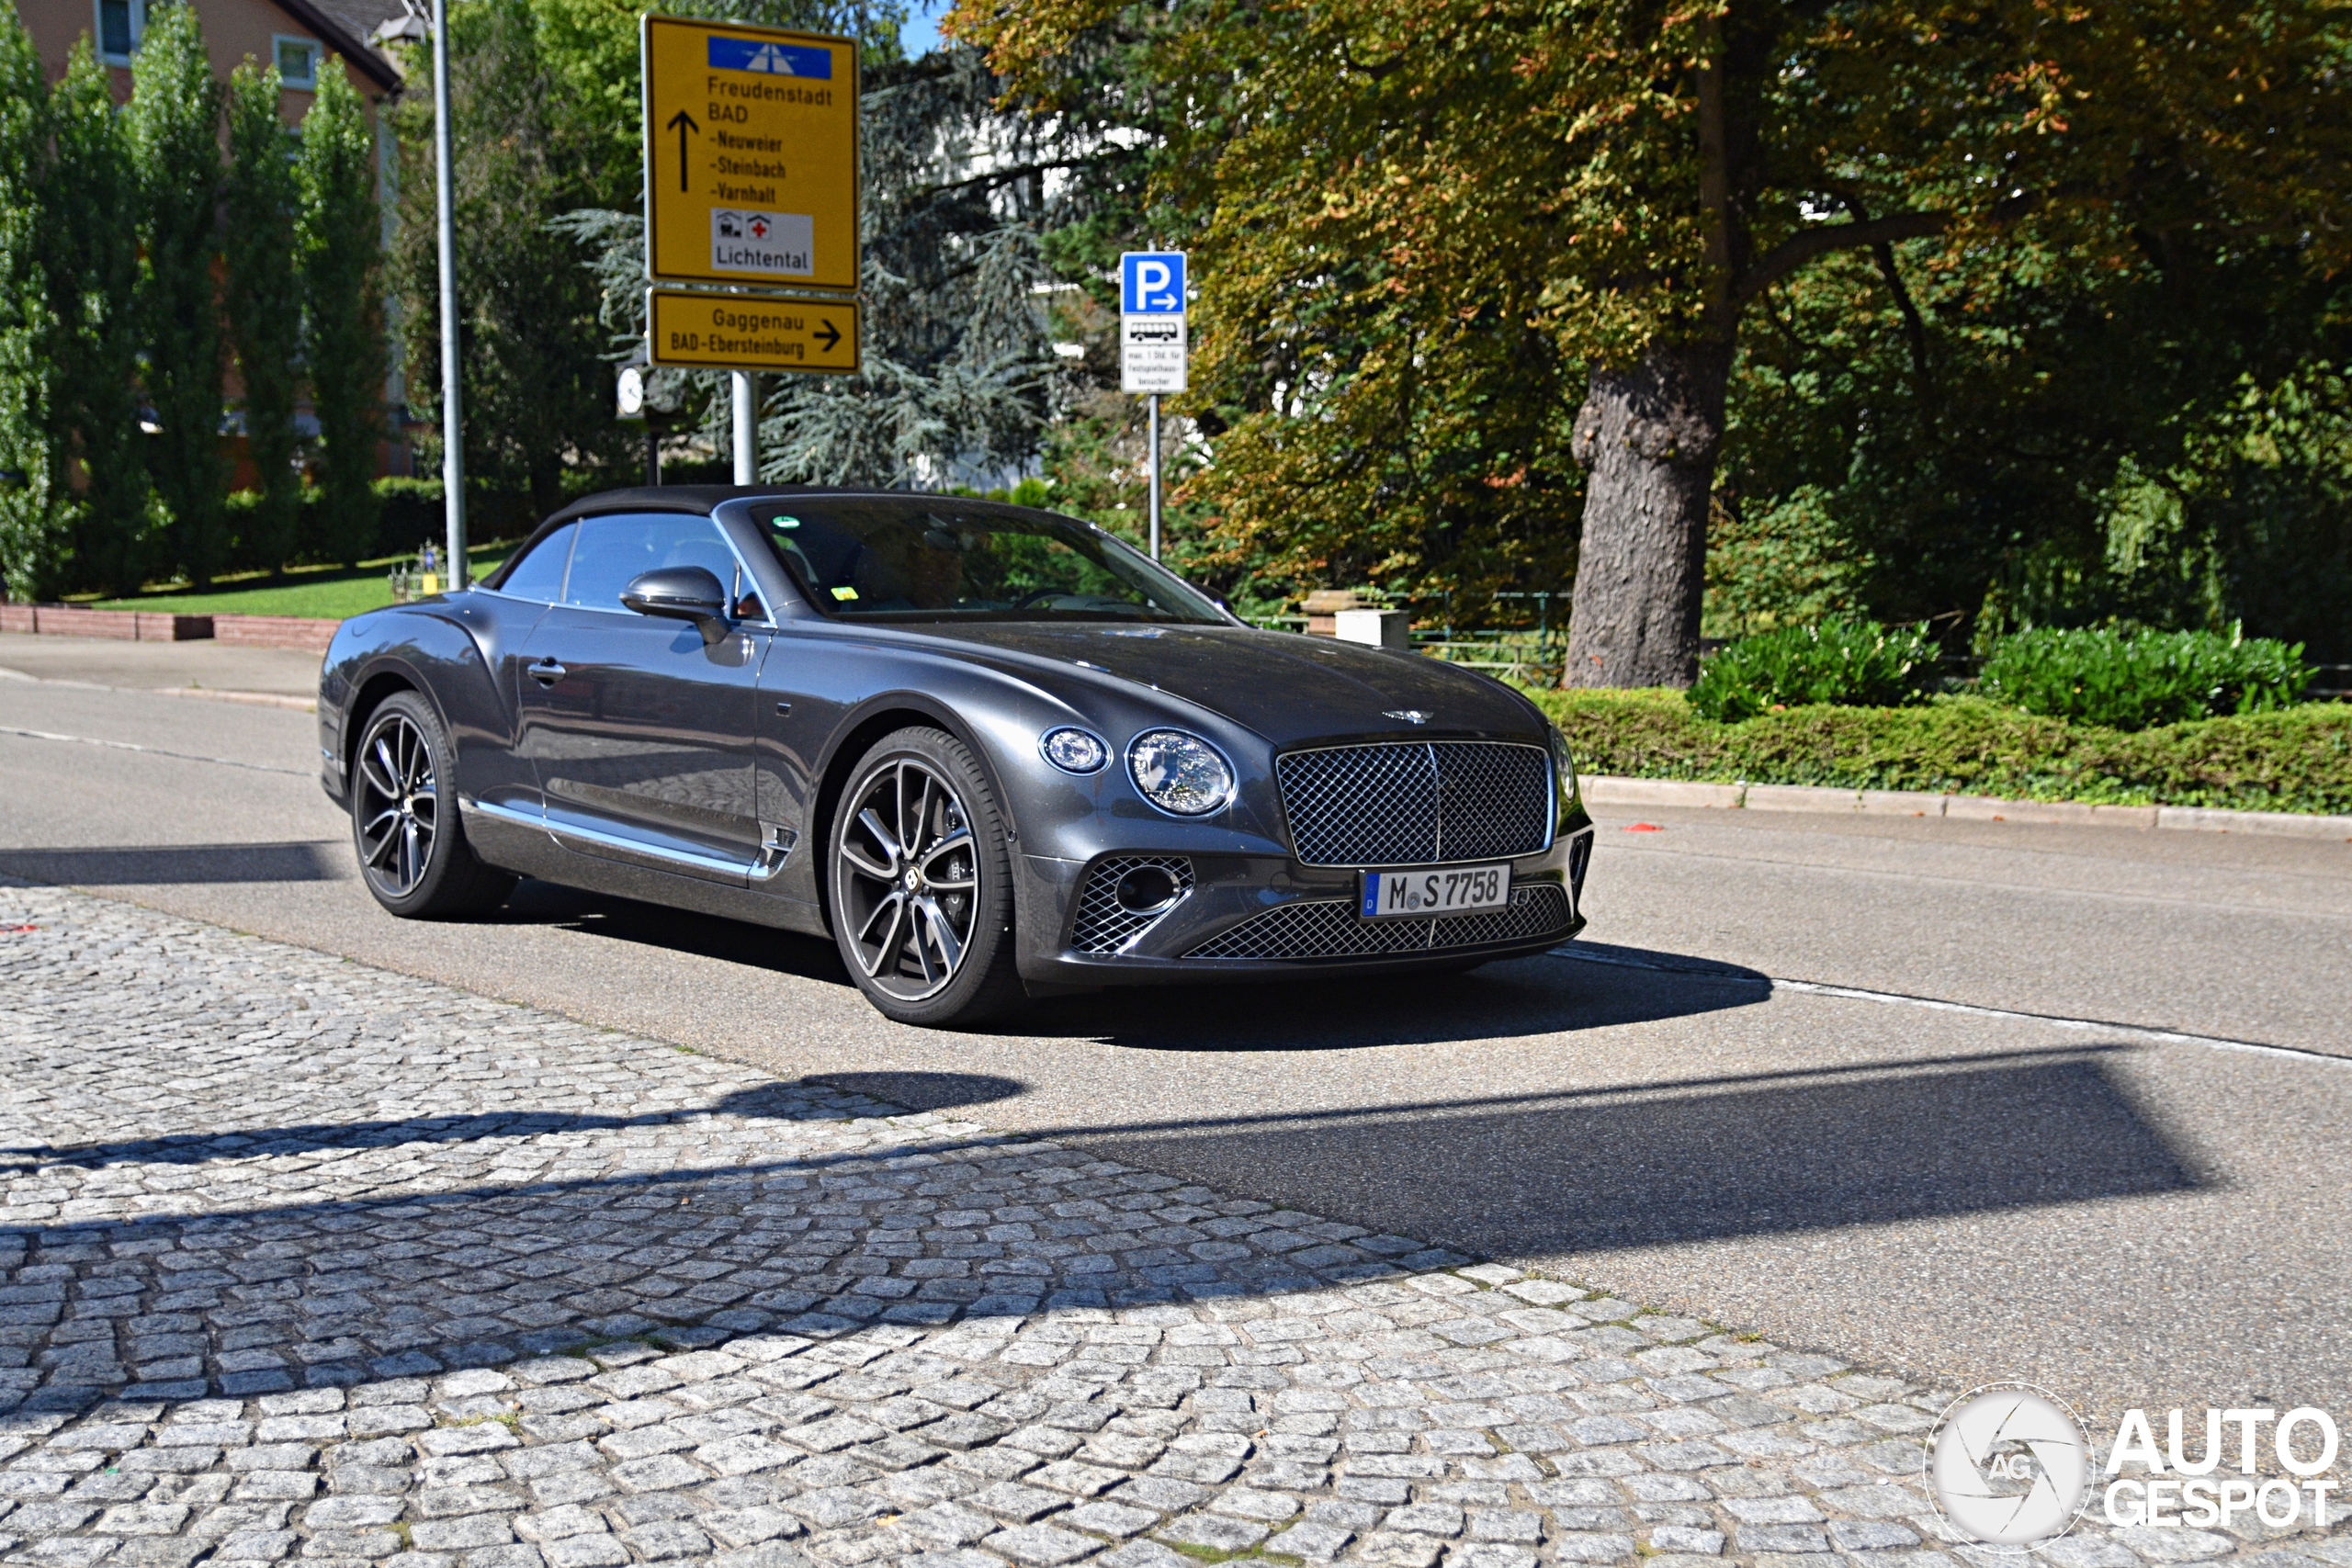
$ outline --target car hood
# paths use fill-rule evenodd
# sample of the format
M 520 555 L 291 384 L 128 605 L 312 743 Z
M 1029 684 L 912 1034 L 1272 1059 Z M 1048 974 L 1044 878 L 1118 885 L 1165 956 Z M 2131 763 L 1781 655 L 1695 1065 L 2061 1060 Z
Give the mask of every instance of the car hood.
M 1067 673 L 1080 666 L 1195 704 L 1283 747 L 1298 741 L 1408 732 L 1430 738 L 1449 734 L 1540 739 L 1544 721 L 1531 703 L 1498 682 L 1439 660 L 1318 637 L 1240 627 L 982 622 L 923 626 L 917 635 L 970 651 L 986 649 L 1035 674 L 1040 663 Z M 1422 727 L 1387 716 L 1405 710 L 1425 714 Z

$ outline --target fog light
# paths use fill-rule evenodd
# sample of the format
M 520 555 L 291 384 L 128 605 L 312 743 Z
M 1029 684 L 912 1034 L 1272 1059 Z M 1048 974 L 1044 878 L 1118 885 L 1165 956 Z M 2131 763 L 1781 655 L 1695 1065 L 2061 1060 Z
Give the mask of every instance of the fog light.
M 1145 865 L 1130 870 L 1121 878 L 1114 890 L 1114 897 L 1121 908 L 1132 913 L 1144 914 L 1158 912 L 1174 902 L 1180 891 L 1176 879 L 1167 869 L 1155 865 Z
M 1074 727 L 1063 727 L 1046 732 L 1040 739 L 1040 753 L 1054 766 L 1065 772 L 1079 774 L 1091 773 L 1103 767 L 1110 754 L 1102 740 L 1087 731 Z

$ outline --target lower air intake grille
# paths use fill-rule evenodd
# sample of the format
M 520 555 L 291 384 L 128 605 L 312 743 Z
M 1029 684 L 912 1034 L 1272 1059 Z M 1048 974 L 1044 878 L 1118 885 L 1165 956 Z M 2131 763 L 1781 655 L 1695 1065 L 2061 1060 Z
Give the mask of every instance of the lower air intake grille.
M 1193 886 L 1193 877 L 1189 860 L 1183 857 L 1123 856 L 1100 862 L 1089 876 L 1079 899 L 1071 945 L 1079 952 L 1101 954 L 1114 953 L 1179 903 Z M 1115 894 L 1121 881 L 1133 871 L 1148 867 L 1167 873 L 1177 893 L 1160 908 L 1139 913 L 1121 906 Z
M 1297 901 L 1266 911 L 1191 950 L 1187 958 L 1254 959 L 1308 959 L 1422 952 L 1484 945 L 1564 932 L 1571 923 L 1567 897 L 1558 885 L 1546 883 L 1516 888 L 1508 908 L 1431 919 L 1373 921 L 1359 919 L 1354 903 L 1344 900 Z

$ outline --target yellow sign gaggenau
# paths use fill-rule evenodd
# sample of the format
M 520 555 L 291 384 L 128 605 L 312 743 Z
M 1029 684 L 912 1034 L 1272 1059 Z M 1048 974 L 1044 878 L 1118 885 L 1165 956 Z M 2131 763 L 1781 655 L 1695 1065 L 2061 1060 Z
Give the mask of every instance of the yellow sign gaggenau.
M 656 288 L 648 290 L 649 347 L 655 365 L 759 371 L 855 372 L 859 364 L 859 321 L 856 302 L 797 299 Z
M 849 39 L 648 14 L 641 22 L 649 276 L 667 280 L 854 291 L 859 281 L 856 49 Z

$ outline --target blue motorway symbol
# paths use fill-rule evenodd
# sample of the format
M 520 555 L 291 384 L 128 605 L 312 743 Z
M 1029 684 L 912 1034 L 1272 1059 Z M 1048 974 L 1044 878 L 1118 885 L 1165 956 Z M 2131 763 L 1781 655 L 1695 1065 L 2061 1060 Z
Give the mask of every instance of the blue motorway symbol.
M 1180 314 L 1184 311 L 1186 255 L 1182 253 L 1125 253 L 1122 257 L 1122 312 L 1129 314 Z
M 832 56 L 831 49 L 780 44 L 769 41 L 713 35 L 707 39 L 707 63 L 710 68 L 829 80 L 831 76 Z

